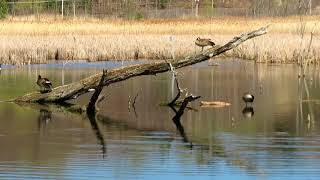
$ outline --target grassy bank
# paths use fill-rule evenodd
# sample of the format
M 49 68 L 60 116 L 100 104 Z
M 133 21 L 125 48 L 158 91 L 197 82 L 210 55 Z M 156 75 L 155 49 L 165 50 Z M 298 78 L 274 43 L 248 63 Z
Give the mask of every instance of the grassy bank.
M 314 36 L 309 53 L 310 62 L 320 63 L 320 59 L 320 17 L 311 17 L 297 17 L 250 19 L 237 17 L 226 17 L 213 19 L 191 20 L 157 20 L 135 21 L 111 20 L 84 19 L 68 20 L 55 20 L 48 18 L 42 21 L 38 21 L 19 19 L 15 19 L 0 21 L 0 62 L 7 64 L 13 64 L 19 66 L 30 63 L 45 63 L 49 60 L 67 60 L 86 59 L 90 61 L 107 60 L 123 60 L 139 58 L 140 59 L 163 59 L 183 57 L 200 51 L 200 48 L 194 45 L 194 40 L 199 36 L 213 39 L 218 44 L 222 44 L 230 40 L 233 36 L 256 29 L 267 24 L 272 24 L 267 35 L 249 41 L 225 55 L 230 56 L 234 56 L 263 62 L 267 61 L 289 63 L 297 61 L 297 57 L 301 55 L 303 50 L 308 49 L 308 45 L 310 41 L 310 32 L 314 29 Z

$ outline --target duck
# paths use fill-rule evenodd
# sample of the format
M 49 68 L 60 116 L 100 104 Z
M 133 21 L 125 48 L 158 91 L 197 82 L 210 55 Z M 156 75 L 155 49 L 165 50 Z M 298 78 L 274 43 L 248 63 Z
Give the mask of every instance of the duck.
M 246 104 L 247 107 L 247 103 L 251 103 L 251 105 L 254 100 L 254 95 L 253 95 L 249 93 L 245 93 L 242 98 L 243 100 Z
M 200 37 L 198 37 L 195 42 L 196 45 L 201 47 L 203 52 L 203 48 L 206 46 L 212 46 L 212 47 L 216 44 L 212 41 L 210 40 L 212 39 L 203 39 L 205 38 L 201 39 Z
M 37 83 L 37 84 L 40 88 L 40 92 L 42 93 L 51 92 L 52 90 L 52 84 L 49 79 L 45 78 L 42 78 L 41 75 L 38 75 L 38 79 L 36 83 Z

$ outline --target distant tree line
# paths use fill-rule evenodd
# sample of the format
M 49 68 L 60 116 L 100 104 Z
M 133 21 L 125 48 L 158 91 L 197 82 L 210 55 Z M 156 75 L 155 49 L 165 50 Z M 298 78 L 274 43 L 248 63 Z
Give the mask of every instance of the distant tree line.
M 8 15 L 14 16 L 25 15 L 53 14 L 57 16 L 63 15 L 66 16 L 83 16 L 121 18 L 133 19 L 152 18 L 171 18 L 192 17 L 197 16 L 202 17 L 225 16 L 252 16 L 256 17 L 263 16 L 282 16 L 308 14 L 320 14 L 320 1 L 318 0 L 7 0 L 0 0 L 0 18 L 4 18 Z

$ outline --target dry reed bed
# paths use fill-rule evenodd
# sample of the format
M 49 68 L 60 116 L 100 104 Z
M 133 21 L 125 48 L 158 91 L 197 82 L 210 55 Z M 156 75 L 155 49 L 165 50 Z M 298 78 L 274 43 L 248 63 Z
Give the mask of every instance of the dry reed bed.
M 137 58 L 144 59 L 157 59 L 180 58 L 200 51 L 200 48 L 194 46 L 194 41 L 197 36 L 212 38 L 217 44 L 223 44 L 229 40 L 234 36 L 244 32 L 247 32 L 270 23 L 273 25 L 270 28 L 270 33 L 266 35 L 247 42 L 225 55 L 255 60 L 262 62 L 274 62 L 289 63 L 297 61 L 297 57 L 303 49 L 307 49 L 310 38 L 310 33 L 313 29 L 315 33 L 312 43 L 309 55 L 311 62 L 320 63 L 320 56 L 319 17 L 303 17 L 302 22 L 299 17 L 253 19 L 224 17 L 226 18 L 222 18 L 199 20 L 172 20 L 166 21 L 162 20 L 136 21 L 81 19 L 62 21 L 54 21 L 49 19 L 38 22 L 32 21 L 13 20 L 9 21 L 0 21 L 0 62 L 7 64 L 13 64 L 19 66 L 30 63 L 45 63 L 49 60 L 70 60 L 85 59 L 90 61 L 107 60 L 124 60 Z M 299 30 L 304 24 L 306 28 L 303 40 Z

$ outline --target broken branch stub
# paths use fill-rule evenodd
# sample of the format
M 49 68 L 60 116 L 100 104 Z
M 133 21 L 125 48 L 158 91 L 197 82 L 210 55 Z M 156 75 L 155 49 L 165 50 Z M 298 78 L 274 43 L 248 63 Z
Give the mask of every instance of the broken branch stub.
M 107 77 L 107 70 L 103 70 L 103 72 L 99 83 L 97 87 L 96 87 L 94 92 L 91 98 L 87 107 L 87 112 L 95 112 L 96 108 L 96 104 L 99 98 L 100 94 L 103 89 L 104 85 L 105 87 L 104 82 L 106 81 Z
M 99 83 L 102 73 L 99 73 L 94 75 L 76 82 L 66 85 L 61 86 L 54 88 L 51 92 L 43 94 L 36 92 L 24 95 L 11 100 L 17 102 L 63 102 L 72 99 L 88 92 L 88 90 L 97 87 Z M 193 56 L 189 56 L 185 58 L 176 60 L 171 60 L 170 62 L 175 69 L 180 68 L 202 62 L 207 60 L 214 56 L 218 55 L 232 49 L 236 47 L 247 40 L 267 33 L 268 25 L 257 30 L 247 33 L 241 35 L 241 36 L 233 38 L 232 40 L 225 44 L 221 46 L 214 47 Z M 107 73 L 107 77 L 103 84 L 104 86 L 129 79 L 129 78 L 144 75 L 156 75 L 154 74 L 165 72 L 171 70 L 168 66 L 167 62 L 153 62 L 155 63 L 132 65 L 123 67 L 110 70 Z

